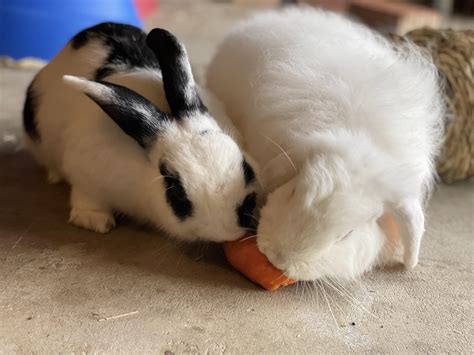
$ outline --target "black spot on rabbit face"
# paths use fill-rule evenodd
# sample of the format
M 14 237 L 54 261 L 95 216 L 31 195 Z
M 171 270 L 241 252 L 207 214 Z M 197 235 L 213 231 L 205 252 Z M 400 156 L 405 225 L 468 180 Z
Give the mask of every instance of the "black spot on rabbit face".
M 146 34 L 140 29 L 134 26 L 123 24 L 105 22 L 86 29 L 80 32 L 71 40 L 71 44 L 74 49 L 79 49 L 84 46 L 91 40 L 100 40 L 109 51 L 107 57 L 101 67 L 96 70 L 95 76 L 95 80 L 100 80 L 118 71 L 122 71 L 135 68 L 159 68 L 159 64 L 155 56 L 146 44 Z
M 256 227 L 255 217 L 253 215 L 256 205 L 256 193 L 254 192 L 247 195 L 240 205 L 238 206 L 236 210 L 238 221 L 239 226 L 245 229 L 252 229 Z
M 188 198 L 185 190 L 182 184 L 179 174 L 171 172 L 168 168 L 165 163 L 161 162 L 159 166 L 160 173 L 164 178 L 166 193 L 165 191 L 167 202 L 171 207 L 174 213 L 180 220 L 184 220 L 192 215 L 193 211 L 193 206 L 191 202 Z
M 253 182 L 255 179 L 255 174 L 252 168 L 247 162 L 248 161 L 243 160 L 243 167 L 245 184 L 246 186 Z
M 38 128 L 36 119 L 37 101 L 37 93 L 33 90 L 34 80 L 29 86 L 27 90 L 26 97 L 24 104 L 23 113 L 23 122 L 24 128 L 26 132 L 33 141 L 40 141 L 40 134 Z

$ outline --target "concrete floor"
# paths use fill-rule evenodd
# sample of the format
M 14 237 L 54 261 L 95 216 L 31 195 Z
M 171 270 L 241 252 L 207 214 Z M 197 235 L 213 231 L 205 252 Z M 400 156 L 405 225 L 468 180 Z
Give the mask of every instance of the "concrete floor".
M 48 185 L 43 173 L 19 144 L 21 108 L 25 89 L 35 72 L 0 68 L 0 353 L 54 353 L 58 352 L 95 353 L 231 353 L 378 352 L 473 352 L 473 276 L 474 187 L 470 182 L 438 188 L 427 210 L 427 230 L 422 248 L 420 264 L 415 270 L 407 272 L 400 268 L 373 271 L 354 284 L 345 285 L 346 292 L 306 285 L 296 285 L 274 293 L 262 291 L 227 266 L 218 247 L 187 247 L 174 245 L 156 232 L 142 228 L 131 221 L 122 221 L 120 227 L 107 235 L 100 235 L 76 228 L 66 223 L 68 215 L 68 187 L 63 185 Z M 165 1 L 161 13 L 151 19 L 147 26 L 158 24 L 175 32 L 187 45 L 195 68 L 201 73 L 225 27 L 253 10 L 246 8 L 233 10 L 226 5 L 213 5 L 206 9 L 192 4 L 185 10 L 177 9 Z M 122 318 L 106 319 L 125 314 Z

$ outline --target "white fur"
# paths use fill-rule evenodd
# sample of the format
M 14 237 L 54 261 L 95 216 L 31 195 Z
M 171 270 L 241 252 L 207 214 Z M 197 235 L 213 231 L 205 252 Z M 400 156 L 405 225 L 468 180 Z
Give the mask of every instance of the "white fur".
M 424 226 L 422 205 L 429 192 L 434 173 L 433 160 L 440 144 L 442 108 L 436 69 L 432 62 L 411 44 L 396 48 L 375 32 L 340 15 L 311 9 L 288 9 L 261 14 L 237 27 L 224 39 L 208 69 L 208 85 L 226 106 L 227 111 L 243 135 L 248 151 L 261 166 L 262 182 L 268 198 L 262 210 L 258 233 L 258 246 L 274 264 L 294 279 L 307 280 L 327 277 L 353 279 L 382 260 L 393 251 L 377 221 L 383 213 L 390 213 L 398 222 L 405 251 L 405 263 L 409 268 L 416 265 Z
M 242 168 L 242 152 L 233 134 L 234 130 L 218 101 L 209 93 L 202 91 L 201 95 L 211 114 L 197 114 L 179 122 L 171 120 L 164 134 L 159 135 L 147 153 L 132 138 L 127 135 L 92 101 L 82 91 L 92 91 L 100 95 L 107 95 L 105 87 L 69 75 L 90 79 L 107 55 L 107 50 L 97 39 L 76 50 L 69 44 L 39 73 L 33 85 L 39 101 L 37 118 L 41 141 L 37 143 L 26 137 L 29 148 L 41 164 L 48 170 L 51 182 L 58 182 L 62 177 L 72 186 L 70 221 L 76 225 L 101 232 L 108 232 L 115 224 L 113 212 L 121 212 L 163 229 L 171 235 L 184 240 L 208 240 L 219 241 L 236 239 L 246 232 L 237 225 L 236 207 L 256 185 L 245 186 Z M 140 70 L 118 73 L 106 78 L 107 81 L 126 86 L 146 97 L 163 111 L 170 113 L 163 89 L 161 73 L 157 70 Z M 164 180 L 159 171 L 159 162 L 163 158 L 179 174 L 187 194 L 194 206 L 193 215 L 183 221 L 177 218 L 166 201 Z M 199 134 L 204 130 L 209 130 L 208 135 Z

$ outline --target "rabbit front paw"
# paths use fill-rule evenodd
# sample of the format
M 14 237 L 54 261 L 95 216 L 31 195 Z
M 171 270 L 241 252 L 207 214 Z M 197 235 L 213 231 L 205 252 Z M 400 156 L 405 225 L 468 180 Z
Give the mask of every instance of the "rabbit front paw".
M 88 210 L 84 210 L 72 209 L 70 215 L 69 222 L 77 226 L 100 233 L 107 233 L 111 231 L 116 225 L 115 220 L 112 214 L 107 212 Z
M 112 211 L 104 204 L 95 198 L 92 198 L 90 194 L 85 194 L 73 186 L 71 194 L 71 209 L 69 222 L 77 226 L 100 233 L 108 233 L 116 224 Z

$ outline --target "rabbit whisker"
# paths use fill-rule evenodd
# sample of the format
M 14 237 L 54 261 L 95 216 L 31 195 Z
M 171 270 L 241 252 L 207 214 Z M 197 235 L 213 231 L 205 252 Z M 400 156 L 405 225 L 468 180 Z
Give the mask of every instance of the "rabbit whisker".
M 154 181 L 160 180 L 164 178 L 175 178 L 173 179 L 177 178 L 175 176 L 165 175 L 160 175 L 151 180 L 151 182 L 156 182 Z
M 249 236 L 239 240 L 239 242 L 243 242 L 250 239 L 257 238 L 257 236 L 255 235 L 251 235 L 253 236 Z
M 336 326 L 337 329 L 339 329 L 338 323 L 335 316 L 331 306 L 328 298 L 324 289 L 324 285 L 319 282 L 321 281 L 318 281 L 317 285 L 319 286 L 325 299 L 332 317 Z
M 254 216 L 250 214 L 245 213 L 244 215 L 245 215 L 251 218 L 255 221 L 258 222 L 258 219 Z
M 292 160 L 289 155 L 279 144 L 269 137 L 261 133 L 259 134 L 261 135 L 268 140 L 278 148 L 285 156 L 293 168 L 296 173 L 297 171 L 297 170 L 296 166 Z
M 342 313 L 344 313 L 343 309 L 341 306 L 336 300 L 337 297 L 333 297 L 331 300 L 333 301 L 333 305 L 337 307 L 338 310 Z M 330 290 L 326 289 L 327 290 L 327 294 L 329 297 L 329 291 L 335 291 L 336 293 L 338 292 L 334 289 L 335 288 L 331 286 L 323 279 L 321 279 L 322 283 L 326 286 L 329 286 Z M 347 299 L 342 296 L 343 300 L 345 300 Z
M 332 286 L 336 289 L 337 287 L 342 294 L 342 296 L 345 296 L 347 300 L 352 301 L 351 304 L 359 308 L 364 311 L 368 314 L 378 319 L 379 317 L 373 313 L 363 306 L 361 302 L 355 298 L 355 296 L 348 291 L 345 287 L 334 279 L 329 278 L 324 281 L 329 285 L 331 281 L 332 282 Z

